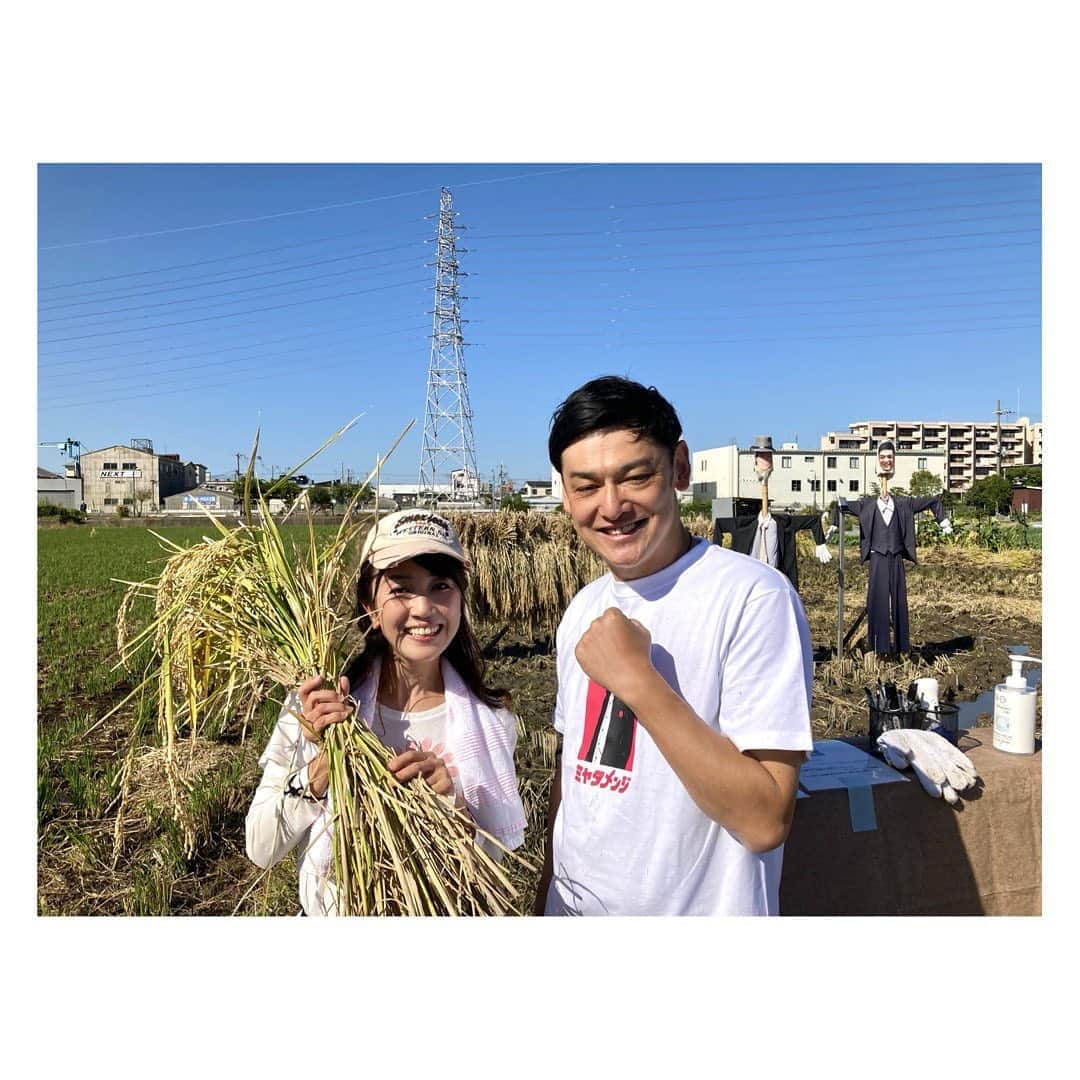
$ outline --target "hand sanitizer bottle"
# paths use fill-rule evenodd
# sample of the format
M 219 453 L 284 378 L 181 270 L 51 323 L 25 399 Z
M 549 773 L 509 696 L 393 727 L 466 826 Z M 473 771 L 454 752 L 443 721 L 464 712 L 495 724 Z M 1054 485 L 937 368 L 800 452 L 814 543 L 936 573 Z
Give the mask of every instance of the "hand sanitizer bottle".
M 1041 663 L 1041 659 L 1033 656 L 1010 654 L 1009 658 L 1012 665 L 1012 674 L 995 687 L 994 710 L 993 745 L 997 749 L 1008 753 L 1029 755 L 1035 752 L 1035 722 L 1036 690 L 1028 686 L 1022 672 L 1022 663 Z

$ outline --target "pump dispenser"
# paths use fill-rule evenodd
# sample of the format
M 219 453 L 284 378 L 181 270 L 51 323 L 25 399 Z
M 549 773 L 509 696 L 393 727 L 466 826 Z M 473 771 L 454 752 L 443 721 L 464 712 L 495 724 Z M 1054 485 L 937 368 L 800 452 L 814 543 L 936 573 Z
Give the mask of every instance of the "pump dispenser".
M 1040 658 L 1026 655 L 1010 654 L 1009 659 L 1012 665 L 1012 671 L 1003 684 L 996 685 L 995 693 L 993 747 L 1008 753 L 1028 755 L 1034 753 L 1036 690 L 1028 685 L 1022 673 L 1022 664 L 1027 663 L 1042 663 Z

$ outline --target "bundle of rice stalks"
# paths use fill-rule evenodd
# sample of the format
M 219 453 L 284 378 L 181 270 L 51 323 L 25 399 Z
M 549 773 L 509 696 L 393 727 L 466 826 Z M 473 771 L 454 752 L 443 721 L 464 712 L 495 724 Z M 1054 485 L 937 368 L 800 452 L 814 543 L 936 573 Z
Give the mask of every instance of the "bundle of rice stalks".
M 483 515 L 460 513 L 450 515 L 474 567 L 469 601 L 471 611 L 479 618 L 513 625 L 526 634 L 551 631 L 578 590 L 604 572 L 603 564 L 579 541 L 567 515 L 500 511 Z
M 290 688 L 316 674 L 334 687 L 363 641 L 351 612 L 356 541 L 374 522 L 374 516 L 354 517 L 351 504 L 331 542 L 320 547 L 308 515 L 308 552 L 289 551 L 270 514 L 264 494 L 258 493 L 261 523 L 229 528 L 210 515 L 218 533 L 187 549 L 158 538 L 172 552 L 158 580 L 132 584 L 118 619 L 122 658 L 148 642 L 152 654 L 143 683 L 157 682 L 159 724 L 177 819 L 192 848 L 195 839 L 185 809 L 185 779 L 177 765 L 175 742 L 184 733 L 196 739 L 203 720 L 230 713 L 238 699 L 247 700 L 249 712 L 275 688 Z M 507 872 L 474 842 L 472 821 L 420 781 L 402 786 L 385 768 L 392 753 L 356 715 L 328 729 L 324 741 L 329 774 L 329 798 L 337 908 L 339 914 L 503 914 L 515 911 L 516 891 Z M 126 614 L 135 595 L 154 597 L 155 615 L 149 626 L 125 638 Z

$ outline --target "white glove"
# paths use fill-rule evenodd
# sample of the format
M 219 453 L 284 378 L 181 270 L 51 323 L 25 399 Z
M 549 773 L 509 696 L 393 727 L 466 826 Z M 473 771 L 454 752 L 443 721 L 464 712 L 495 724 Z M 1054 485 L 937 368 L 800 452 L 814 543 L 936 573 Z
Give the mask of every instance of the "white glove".
M 815 547 L 815 553 L 822 564 L 830 562 L 832 557 L 828 550 L 826 545 L 823 543 Z
M 827 530 L 825 536 L 825 540 L 827 544 L 833 536 L 838 530 L 836 525 L 830 525 Z
M 970 759 L 940 735 L 934 732 L 915 729 L 888 730 L 878 737 L 877 744 L 888 764 L 897 769 L 904 769 L 910 766 L 926 792 L 935 797 L 941 797 L 953 805 L 958 801 L 957 793 L 973 786 L 979 775 Z
M 941 521 L 939 528 L 945 535 L 949 535 L 953 532 L 951 522 L 947 517 Z

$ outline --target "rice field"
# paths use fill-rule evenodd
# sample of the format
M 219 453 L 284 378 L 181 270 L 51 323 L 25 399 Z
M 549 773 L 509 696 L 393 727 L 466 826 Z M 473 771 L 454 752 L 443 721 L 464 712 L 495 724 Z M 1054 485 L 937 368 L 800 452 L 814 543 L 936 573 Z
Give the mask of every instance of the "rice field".
M 63 526 L 38 530 L 38 911 L 43 914 L 295 914 L 298 908 L 292 856 L 267 873 L 247 862 L 242 825 L 259 776 L 258 760 L 278 712 L 274 704 L 255 702 L 249 723 L 187 739 L 179 746 L 178 762 L 190 791 L 191 844 L 169 811 L 169 789 L 152 696 L 132 698 L 107 721 L 102 717 L 133 691 L 136 671 L 117 667 L 115 619 L 126 586 L 110 579 L 140 580 L 159 573 L 165 552 L 145 527 Z M 458 519 L 458 526 L 476 564 L 472 602 L 480 641 L 490 645 L 490 681 L 511 691 L 520 722 L 517 758 L 521 793 L 530 820 L 524 852 L 538 862 L 555 746 L 549 720 L 555 689 L 551 636 L 567 597 L 600 570 L 593 557 L 579 547 L 563 515 L 500 514 Z M 1041 565 L 1038 551 L 991 552 L 928 547 L 908 574 L 913 643 L 926 654 L 907 663 L 914 674 L 934 674 L 964 697 L 973 697 L 1007 673 L 1003 644 L 1021 642 L 1041 654 Z M 860 688 L 872 678 L 909 675 L 857 650 L 840 661 L 825 654 L 836 638 L 835 564 L 817 564 L 808 537 L 800 537 L 800 590 L 821 661 L 816 665 L 814 723 L 816 736 L 865 730 Z M 849 559 L 846 619 L 853 622 L 865 596 L 865 571 Z M 173 543 L 194 544 L 210 531 L 205 524 L 157 529 Z M 303 546 L 307 526 L 285 526 L 287 535 Z M 133 622 L 150 617 L 148 602 L 130 612 Z M 316 526 L 317 543 L 329 539 L 333 526 Z M 530 893 L 535 882 L 520 872 L 517 886 Z M 692 528 L 705 536 L 708 523 L 702 518 Z

